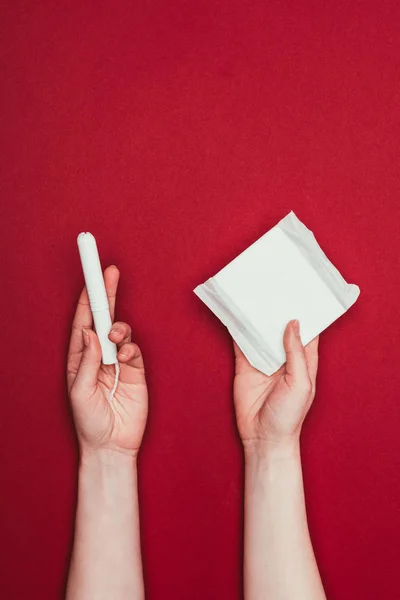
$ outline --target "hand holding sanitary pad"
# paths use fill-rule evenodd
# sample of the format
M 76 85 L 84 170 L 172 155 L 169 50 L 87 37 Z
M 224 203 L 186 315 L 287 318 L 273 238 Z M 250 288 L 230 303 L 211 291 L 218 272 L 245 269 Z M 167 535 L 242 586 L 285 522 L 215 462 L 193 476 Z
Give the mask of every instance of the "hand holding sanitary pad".
M 298 319 L 300 323 L 301 338 L 304 346 L 349 309 L 359 296 L 360 290 L 357 285 L 347 283 L 319 246 L 313 234 L 296 216 L 293 211 L 214 276 L 201 285 L 197 286 L 194 291 L 224 324 L 249 361 L 251 365 L 267 375 L 273 374 L 286 360 L 283 344 L 283 334 L 288 321 Z

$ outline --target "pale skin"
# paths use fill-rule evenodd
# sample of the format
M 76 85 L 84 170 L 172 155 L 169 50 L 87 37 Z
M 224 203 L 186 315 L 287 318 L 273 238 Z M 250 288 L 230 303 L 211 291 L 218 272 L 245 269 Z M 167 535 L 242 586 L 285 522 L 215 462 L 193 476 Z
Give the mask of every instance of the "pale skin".
M 234 342 L 235 360 L 234 399 L 237 424 L 244 448 L 245 470 L 244 577 L 244 600 L 326 600 L 310 539 L 305 506 L 299 443 L 302 424 L 312 404 L 315 394 L 318 363 L 318 336 L 303 348 L 297 321 L 290 321 L 286 327 L 283 340 L 287 361 L 273 376 L 266 376 L 251 366 Z
M 139 508 L 137 488 L 137 457 L 145 428 L 148 410 L 148 398 L 143 359 L 139 348 L 131 339 L 131 327 L 126 323 L 114 320 L 119 271 L 114 265 L 103 271 L 113 326 L 108 338 L 117 344 L 121 369 L 120 378 L 113 402 L 107 400 L 114 383 L 114 366 L 101 364 L 101 349 L 93 324 L 86 288 L 81 291 L 72 327 L 67 366 L 67 382 L 80 448 L 79 483 L 74 545 L 67 587 L 66 600 L 145 600 L 140 547 Z M 285 330 L 284 341 L 288 361 L 273 376 L 267 377 L 252 367 L 235 343 L 234 403 L 238 428 L 243 443 L 245 460 L 245 535 L 244 564 L 245 600 L 326 600 L 310 540 L 305 509 L 299 445 L 301 426 L 314 398 L 318 359 L 318 338 L 303 347 L 290 322 Z
M 120 367 L 120 378 L 113 401 L 108 403 L 108 396 L 114 384 L 115 366 L 101 364 L 101 348 L 96 333 L 92 330 L 93 324 L 86 288 L 82 289 L 73 323 L 67 365 L 67 382 L 80 448 L 79 483 L 74 545 L 67 587 L 66 600 L 145 600 L 141 560 L 137 476 L 137 457 L 146 424 L 148 408 L 148 397 L 143 360 L 139 347 L 131 341 L 131 328 L 127 323 L 114 321 L 116 296 L 120 271 L 113 265 L 103 271 L 113 326 L 108 338 L 117 344 Z M 88 331 L 89 345 L 84 344 L 85 335 L 84 330 Z

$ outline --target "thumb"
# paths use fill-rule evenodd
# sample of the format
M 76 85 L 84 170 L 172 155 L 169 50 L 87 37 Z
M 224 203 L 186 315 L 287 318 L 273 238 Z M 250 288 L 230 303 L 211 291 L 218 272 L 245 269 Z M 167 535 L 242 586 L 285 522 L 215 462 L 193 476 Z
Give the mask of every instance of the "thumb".
M 301 385 L 308 386 L 310 383 L 310 378 L 308 372 L 305 351 L 300 336 L 299 322 L 295 320 L 289 322 L 284 332 L 283 343 L 286 354 L 286 379 L 289 386 L 296 385 L 296 386 Z
M 86 394 L 90 395 L 94 393 L 97 383 L 98 377 L 98 373 L 100 366 L 102 353 L 100 344 L 97 335 L 93 330 L 87 329 L 83 329 L 82 332 L 84 347 L 77 375 L 74 384 L 77 390 L 86 395 Z

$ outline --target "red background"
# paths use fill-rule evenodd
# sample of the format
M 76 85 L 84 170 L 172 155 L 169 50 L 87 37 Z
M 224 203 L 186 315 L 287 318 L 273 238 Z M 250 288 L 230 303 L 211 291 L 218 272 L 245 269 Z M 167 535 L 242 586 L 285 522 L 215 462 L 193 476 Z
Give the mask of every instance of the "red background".
M 61 597 L 68 567 L 76 493 L 77 454 L 65 383 L 65 365 L 71 322 L 83 280 L 76 243 L 78 232 L 91 231 L 97 238 L 103 266 L 116 263 L 121 272 L 116 318 L 130 323 L 147 362 L 151 412 L 140 458 L 140 496 L 144 570 L 148 600 L 233 600 L 241 598 L 243 463 L 232 408 L 232 349 L 228 332 L 191 291 L 292 210 L 315 232 L 318 242 L 346 279 L 362 288 L 358 303 L 321 335 L 317 399 L 303 429 L 302 445 L 308 514 L 315 550 L 329 598 L 375 600 L 398 598 L 400 537 L 399 364 L 399 180 L 400 4 L 396 1 L 321 1 L 155 0 L 148 2 L 9 2 L 2 8 L 1 193 L 2 318 L 1 471 L 1 599 L 52 599 Z

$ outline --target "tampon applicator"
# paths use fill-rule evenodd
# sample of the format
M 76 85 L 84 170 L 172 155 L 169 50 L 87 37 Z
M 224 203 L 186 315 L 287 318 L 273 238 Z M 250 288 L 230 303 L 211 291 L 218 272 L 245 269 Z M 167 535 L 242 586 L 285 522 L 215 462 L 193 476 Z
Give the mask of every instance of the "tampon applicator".
M 111 402 L 117 386 L 119 376 L 120 368 L 117 357 L 117 346 L 108 338 L 112 325 L 108 300 L 97 246 L 95 237 L 90 232 L 82 232 L 77 236 L 77 241 L 83 272 L 90 305 L 96 332 L 99 340 L 102 352 L 102 363 L 106 365 L 116 364 L 116 374 L 115 383 L 108 400 Z

